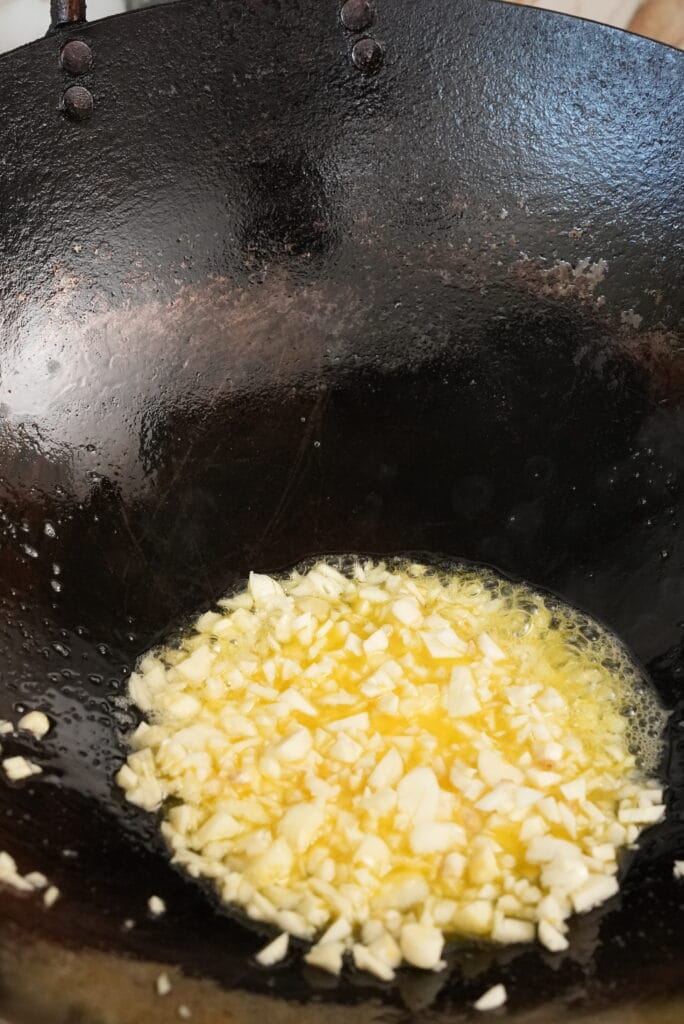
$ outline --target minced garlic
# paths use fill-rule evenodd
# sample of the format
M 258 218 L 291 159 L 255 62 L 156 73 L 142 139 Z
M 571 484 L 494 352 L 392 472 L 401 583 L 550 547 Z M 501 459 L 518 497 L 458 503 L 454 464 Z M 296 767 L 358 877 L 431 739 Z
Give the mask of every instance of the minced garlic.
M 42 773 L 42 769 L 31 761 L 20 755 L 5 758 L 2 762 L 2 766 L 9 781 L 21 781 L 34 775 Z
M 162 973 L 157 977 L 155 985 L 157 993 L 160 997 L 164 997 L 170 993 L 172 989 L 171 983 L 166 973 Z
M 36 738 L 41 739 L 50 731 L 50 723 L 49 719 L 45 713 L 41 711 L 31 711 L 24 715 L 19 719 L 18 726 L 20 730 L 31 732 Z
M 661 729 L 664 715 L 620 647 L 593 622 L 529 589 L 468 568 L 448 576 L 416 566 L 321 563 L 281 581 L 251 573 L 247 591 L 219 602 L 219 610 L 204 613 L 181 645 L 146 656 L 130 679 L 129 694 L 145 716 L 131 738 L 132 752 L 116 777 L 129 801 L 149 810 L 164 807 L 162 830 L 176 861 L 194 876 L 212 878 L 224 901 L 242 906 L 249 916 L 300 938 L 317 940 L 305 961 L 337 974 L 348 951 L 358 967 L 390 981 L 402 960 L 422 969 L 441 969 L 445 935 L 480 935 L 506 944 L 539 940 L 553 952 L 567 949 L 567 918 L 606 901 L 617 891 L 617 852 L 664 815 L 661 789 L 638 773 L 630 746 L 637 734 L 620 707 L 630 701 L 647 737 Z M 288 948 L 282 936 L 262 952 L 268 964 Z M 652 768 L 659 744 L 648 739 L 641 753 Z
M 166 906 L 165 901 L 156 895 L 152 895 L 148 900 L 148 907 L 150 914 L 154 917 L 158 917 L 162 915 L 166 912 Z
M 272 966 L 284 959 L 287 954 L 289 945 L 289 935 L 284 932 L 262 949 L 256 956 L 257 962 L 263 966 Z
M 484 993 L 473 1005 L 476 1010 L 481 1011 L 487 1011 L 497 1009 L 503 1006 L 507 1001 L 507 993 L 504 985 L 497 984 Z
M 55 886 L 49 886 L 44 893 L 43 900 L 45 906 L 49 909 L 55 904 L 60 897 L 60 890 Z
M 48 908 L 52 906 L 59 895 L 59 890 L 49 884 L 47 877 L 41 872 L 33 871 L 21 876 L 14 858 L 8 853 L 3 850 L 0 854 L 0 884 L 14 888 L 17 892 L 32 893 L 44 890 L 43 901 Z

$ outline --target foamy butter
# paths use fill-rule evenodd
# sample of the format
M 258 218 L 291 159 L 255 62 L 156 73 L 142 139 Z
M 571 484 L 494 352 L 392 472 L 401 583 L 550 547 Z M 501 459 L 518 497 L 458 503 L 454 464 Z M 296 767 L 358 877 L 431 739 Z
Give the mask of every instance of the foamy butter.
M 617 892 L 618 852 L 664 814 L 660 785 L 651 779 L 661 757 L 665 716 L 654 693 L 620 643 L 595 621 L 551 597 L 472 566 L 424 566 L 399 560 L 378 564 L 347 558 L 304 565 L 282 580 L 252 573 L 247 590 L 219 602 L 179 644 L 145 657 L 130 680 L 130 695 L 146 717 L 130 739 L 134 750 L 116 777 L 130 801 L 151 810 L 164 807 L 163 832 L 176 861 L 193 875 L 212 878 L 224 900 L 289 934 L 317 941 L 306 957 L 311 964 L 336 973 L 348 952 L 358 967 L 389 981 L 402 960 L 424 969 L 440 969 L 445 936 L 474 935 L 508 943 L 538 940 L 554 952 L 567 948 L 567 918 L 602 903 Z

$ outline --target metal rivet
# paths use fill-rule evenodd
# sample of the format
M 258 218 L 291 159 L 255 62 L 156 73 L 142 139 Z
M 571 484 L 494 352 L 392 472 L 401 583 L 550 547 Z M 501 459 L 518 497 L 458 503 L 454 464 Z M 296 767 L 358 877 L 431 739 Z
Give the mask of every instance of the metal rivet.
M 61 52 L 60 57 L 61 66 L 71 75 L 78 76 L 88 72 L 92 66 L 93 60 L 93 56 L 91 48 L 84 42 L 80 40 L 73 40 L 66 43 Z
M 368 74 L 372 73 L 378 69 L 382 63 L 384 55 L 382 48 L 376 40 L 367 37 L 358 41 L 352 49 L 352 59 L 355 66 L 363 73 Z
M 68 117 L 74 120 L 86 120 L 92 113 L 94 104 L 93 97 L 89 90 L 81 86 L 72 86 L 64 92 L 62 106 L 65 113 Z
M 357 32 L 366 29 L 372 24 L 373 18 L 373 14 L 368 0 L 346 0 L 341 10 L 340 15 L 342 24 L 348 31 Z

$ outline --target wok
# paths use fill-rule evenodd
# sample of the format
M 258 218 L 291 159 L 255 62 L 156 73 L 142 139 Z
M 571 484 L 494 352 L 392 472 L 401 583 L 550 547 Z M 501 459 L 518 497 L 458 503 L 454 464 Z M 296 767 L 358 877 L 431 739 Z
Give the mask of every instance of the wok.
M 14 854 L 21 871 L 42 870 L 63 894 L 54 908 L 4 888 L 0 895 L 0 1014 L 13 1024 L 167 1022 L 186 1004 L 194 1021 L 459 1022 L 484 989 L 502 980 L 510 993 L 504 1016 L 515 1021 L 675 1022 L 684 1015 L 684 887 L 672 878 L 672 859 L 684 853 L 684 385 L 682 269 L 684 58 L 671 49 L 597 25 L 483 0 L 377 0 L 369 26 L 362 3 L 345 7 L 345 29 L 335 0 L 191 0 L 85 25 L 78 2 L 55 2 L 55 31 L 0 60 L 1 513 L 0 715 L 15 720 L 23 707 L 43 707 L 56 724 L 41 744 L 25 734 L 2 738 L 3 754 L 24 753 L 43 765 L 41 777 L 12 785 L 0 774 L 0 847 Z M 321 552 L 425 552 L 484 562 L 560 594 L 610 625 L 642 662 L 668 708 L 668 822 L 649 831 L 624 865 L 621 896 L 572 924 L 568 954 L 456 943 L 443 974 L 402 971 L 391 985 L 348 971 L 338 981 L 303 966 L 299 951 L 270 971 L 250 959 L 265 939 L 219 907 L 210 892 L 172 869 L 153 818 L 125 803 L 113 782 L 134 716 L 122 700 L 134 660 L 254 570 L 276 571 Z M 152 892 L 167 900 L 168 914 L 153 922 L 145 910 Z M 163 966 L 174 988 L 162 999 L 153 986 Z

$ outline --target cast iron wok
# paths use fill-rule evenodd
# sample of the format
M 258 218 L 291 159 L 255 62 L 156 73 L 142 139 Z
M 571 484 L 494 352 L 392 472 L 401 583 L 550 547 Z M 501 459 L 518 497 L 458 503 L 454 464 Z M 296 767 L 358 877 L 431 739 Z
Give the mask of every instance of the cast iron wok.
M 63 893 L 55 908 L 2 889 L 0 936 L 0 1013 L 13 1023 L 171 1021 L 184 1003 L 197 1021 L 462 1021 L 483 989 L 503 980 L 510 994 L 504 1017 L 521 1021 L 680 1021 L 684 1012 L 684 887 L 672 878 L 672 859 L 684 855 L 684 529 L 684 385 L 682 269 L 684 61 L 675 51 L 612 30 L 536 11 L 476 0 L 378 0 L 371 27 L 356 33 L 343 28 L 335 0 L 190 0 L 89 25 L 75 24 L 0 60 L 1 545 L 0 554 L 0 715 L 15 720 L 23 707 L 46 708 L 55 726 L 42 744 L 24 734 L 2 739 L 3 754 L 25 753 L 44 766 L 40 778 L 12 786 L 0 773 L 0 847 L 14 854 L 22 871 L 43 870 Z M 250 959 L 264 938 L 219 909 L 208 890 L 172 869 L 153 818 L 126 805 L 112 782 L 134 716 L 121 700 L 135 659 L 254 570 L 276 571 L 315 553 L 423 551 L 486 563 L 562 595 L 610 625 L 642 662 L 672 714 L 663 774 L 670 787 L 668 823 L 651 830 L 629 860 L 620 897 L 572 924 L 569 953 L 459 945 L 449 951 L 449 970 L 435 976 L 402 971 L 391 986 L 348 971 L 339 981 L 304 968 L 297 950 L 284 966 L 265 972 Z M 86 40 L 94 60 L 79 80 L 59 65 L 66 39 Z M 166 917 L 149 920 L 145 903 L 153 892 L 167 900 Z M 175 988 L 162 1000 L 153 988 L 163 964 Z M 90 91 L 72 98 L 61 111 L 63 91 L 76 83 Z

